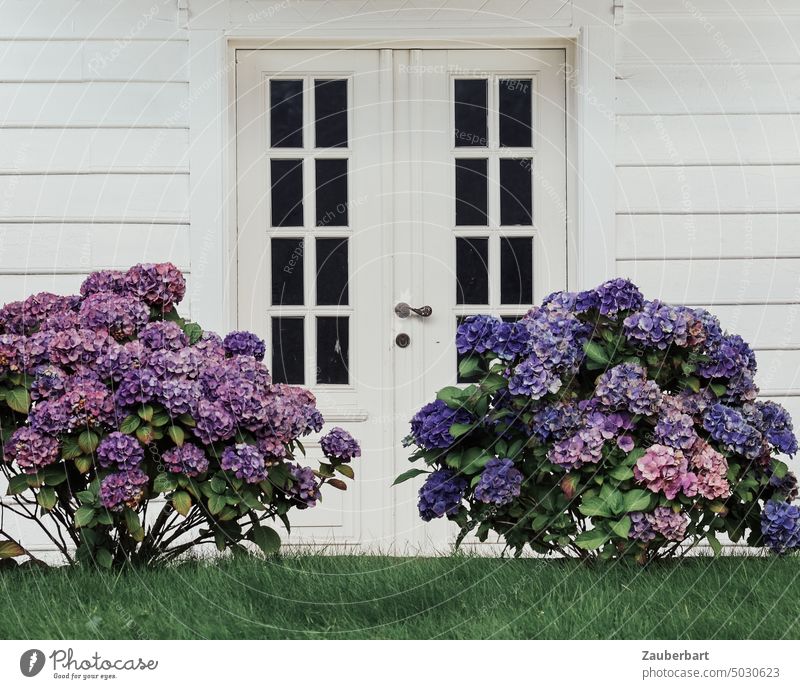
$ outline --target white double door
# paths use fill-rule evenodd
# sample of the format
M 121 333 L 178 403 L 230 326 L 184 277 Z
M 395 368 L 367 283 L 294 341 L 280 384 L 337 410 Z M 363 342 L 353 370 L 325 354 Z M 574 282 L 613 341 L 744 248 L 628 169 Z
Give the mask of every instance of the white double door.
M 356 479 L 344 493 L 329 488 L 318 508 L 298 514 L 292 538 L 300 542 L 354 544 L 365 550 L 443 548 L 451 535 L 446 524 L 422 524 L 416 514 L 416 482 L 392 488 L 393 477 L 410 467 L 401 440 L 409 432 L 409 418 L 443 386 L 458 383 L 454 335 L 459 317 L 487 312 L 513 319 L 567 281 L 565 57 L 563 50 L 357 50 L 241 50 L 236 52 L 238 325 L 263 335 L 268 347 L 267 362 L 276 381 L 305 385 L 315 393 L 328 426 L 341 425 L 362 441 L 363 457 L 354 464 Z M 402 318 L 395 309 L 401 303 L 431 309 Z M 312 461 L 320 452 L 313 439 L 306 446 Z

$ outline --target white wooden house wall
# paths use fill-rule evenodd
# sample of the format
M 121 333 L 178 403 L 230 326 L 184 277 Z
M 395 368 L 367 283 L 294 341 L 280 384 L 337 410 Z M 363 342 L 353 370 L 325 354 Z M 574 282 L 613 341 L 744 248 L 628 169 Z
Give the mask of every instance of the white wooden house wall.
M 596 62 L 591 70 L 614 69 L 616 102 L 605 115 L 616 123 L 616 142 L 579 160 L 578 176 L 602 181 L 603 156 L 616 167 L 615 228 L 599 239 L 583 229 L 592 247 L 608 247 L 610 257 L 578 247 L 578 287 L 590 286 L 582 276 L 604 274 L 606 265 L 637 282 L 648 297 L 707 306 L 756 347 L 763 393 L 785 404 L 800 421 L 800 42 L 800 7 L 795 0 L 570 0 L 535 4 L 476 0 L 459 4 L 519 13 L 513 32 L 560 36 L 598 10 L 615 31 L 613 65 Z M 222 296 L 228 292 L 221 208 L 230 196 L 221 155 L 213 167 L 207 163 L 226 142 L 194 117 L 199 108 L 218 107 L 220 120 L 227 119 L 224 85 L 229 75 L 218 71 L 219 48 L 193 51 L 193 37 L 244 26 L 242 35 L 258 36 L 278 11 L 298 14 L 328 5 L 320 2 L 173 0 L 0 0 L 0 297 L 6 302 L 40 290 L 73 293 L 89 270 L 122 267 L 144 260 L 171 260 L 187 273 L 194 314 L 216 329 L 233 323 Z M 590 187 L 584 193 L 606 203 L 606 192 Z M 600 174 L 582 174 L 600 162 Z M 205 194 L 209 178 L 218 195 Z M 468 28 L 469 11 L 457 20 Z M 416 24 L 425 29 L 425 9 Z M 411 6 L 441 5 L 433 0 Z
M 625 3 L 624 23 L 616 27 L 616 237 L 617 274 L 631 277 L 649 297 L 705 306 L 718 315 L 724 326 L 746 338 L 756 350 L 762 394 L 782 403 L 800 420 L 800 21 L 800 4 L 754 0 L 638 0 Z

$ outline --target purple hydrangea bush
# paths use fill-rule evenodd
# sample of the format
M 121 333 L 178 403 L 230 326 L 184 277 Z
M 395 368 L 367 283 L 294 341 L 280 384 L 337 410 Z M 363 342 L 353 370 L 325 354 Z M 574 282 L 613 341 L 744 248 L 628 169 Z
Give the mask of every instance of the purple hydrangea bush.
M 700 542 L 720 552 L 719 534 L 782 554 L 800 548 L 800 508 L 792 503 L 798 496 L 797 480 L 780 456 L 794 455 L 799 449 L 788 412 L 776 402 L 758 400 L 755 353 L 739 335 L 724 333 L 717 318 L 705 310 L 648 301 L 628 279 L 613 279 L 587 292 L 555 292 L 514 324 L 489 316 L 469 316 L 457 328 L 456 343 L 462 377 L 477 381 L 467 386 L 444 388 L 414 416 L 405 445 L 414 448 L 410 461 L 425 463 L 402 474 L 395 483 L 425 474 L 418 505 L 423 521 L 444 517 L 460 525 L 459 542 L 474 529 L 481 541 L 494 531 L 518 555 L 528 546 L 537 552 L 596 559 L 632 558 L 640 563 L 683 553 Z
M 239 331 L 223 338 L 179 317 L 176 310 L 185 293 L 185 277 L 171 263 L 137 265 L 126 271 L 99 271 L 88 276 L 75 297 L 41 293 L 0 308 L 0 421 L 3 449 L 0 470 L 7 480 L 9 499 L 0 506 L 0 559 L 31 555 L 7 530 L 17 517 L 36 521 L 67 561 L 92 561 L 109 568 L 129 561 L 148 565 L 170 560 L 201 544 L 214 543 L 219 550 L 242 548 L 249 540 L 266 553 L 276 553 L 281 539 L 269 523 L 280 519 L 288 529 L 290 509 L 314 507 L 325 484 L 344 491 L 344 478 L 355 477 L 350 462 L 362 454 L 358 442 L 344 429 L 335 427 L 319 441 L 325 458 L 317 469 L 302 465 L 302 437 L 322 431 L 323 419 L 309 390 L 273 382 L 264 364 L 265 344 L 255 334 Z

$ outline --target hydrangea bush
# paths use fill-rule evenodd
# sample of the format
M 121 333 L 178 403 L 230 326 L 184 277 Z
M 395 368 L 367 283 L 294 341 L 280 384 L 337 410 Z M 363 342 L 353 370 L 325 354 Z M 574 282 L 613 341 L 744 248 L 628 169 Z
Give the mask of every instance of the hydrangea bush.
M 456 341 L 462 377 L 477 381 L 465 387 L 446 387 L 414 416 L 405 445 L 415 447 L 410 459 L 427 465 L 403 473 L 396 482 L 427 473 L 418 497 L 422 520 L 445 517 L 460 525 L 459 543 L 472 530 L 482 542 L 494 531 L 518 555 L 529 545 L 536 552 L 606 559 L 626 557 L 641 562 L 682 553 L 703 540 L 719 551 L 718 533 L 784 554 L 800 546 L 800 508 L 791 504 L 797 496 L 797 481 L 779 455 L 795 455 L 797 444 L 789 414 L 778 403 L 757 400 L 755 353 L 738 335 L 723 332 L 717 319 L 705 310 L 647 300 L 629 280 L 616 279 L 581 293 L 556 292 L 513 324 L 488 316 L 470 316 L 458 327 Z
M 325 484 L 344 490 L 347 486 L 337 475 L 353 479 L 352 460 L 360 455 L 359 444 L 342 428 L 334 428 L 320 440 L 325 459 L 316 470 L 300 464 L 297 456 L 306 454 L 300 438 L 323 428 L 323 419 L 309 390 L 272 382 L 264 363 L 265 343 L 250 332 L 233 332 L 222 338 L 180 318 L 175 308 L 185 294 L 185 278 L 171 263 L 137 265 L 126 271 L 96 271 L 85 280 L 78 295 L 65 297 L 43 292 L 0 309 L 0 420 L 4 450 L 0 469 L 7 479 L 9 498 L 0 508 L 0 558 L 29 554 L 9 530 L 16 517 L 36 522 L 68 561 L 89 560 L 110 568 L 128 561 L 150 564 L 169 560 L 200 544 L 214 543 L 219 550 L 243 548 L 242 541 L 251 541 L 268 554 L 277 551 L 281 538 L 268 524 L 278 518 L 289 528 L 288 511 L 315 506 Z

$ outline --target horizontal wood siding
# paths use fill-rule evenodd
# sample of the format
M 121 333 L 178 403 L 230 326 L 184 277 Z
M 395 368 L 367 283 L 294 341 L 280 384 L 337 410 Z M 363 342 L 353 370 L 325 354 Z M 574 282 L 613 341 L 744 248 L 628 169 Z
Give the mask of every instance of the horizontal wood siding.
M 757 380 L 764 395 L 783 403 L 800 421 L 800 175 L 800 4 L 791 0 L 694 0 L 687 2 L 637 0 L 625 4 L 625 19 L 616 36 L 617 106 L 617 211 L 616 234 L 617 273 L 635 280 L 648 297 L 702 306 L 716 313 L 726 329 L 739 333 L 755 347 L 759 366 Z

